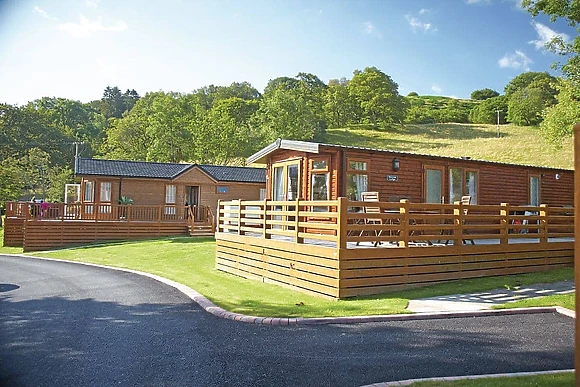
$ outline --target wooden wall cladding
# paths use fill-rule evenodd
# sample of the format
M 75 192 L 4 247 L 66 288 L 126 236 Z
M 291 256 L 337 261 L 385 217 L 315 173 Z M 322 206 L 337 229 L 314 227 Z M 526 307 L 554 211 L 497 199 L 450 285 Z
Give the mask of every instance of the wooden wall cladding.
M 25 219 L 19 218 L 5 218 L 4 227 L 4 237 L 3 242 L 4 246 L 11 247 L 22 247 L 24 239 L 24 225 Z

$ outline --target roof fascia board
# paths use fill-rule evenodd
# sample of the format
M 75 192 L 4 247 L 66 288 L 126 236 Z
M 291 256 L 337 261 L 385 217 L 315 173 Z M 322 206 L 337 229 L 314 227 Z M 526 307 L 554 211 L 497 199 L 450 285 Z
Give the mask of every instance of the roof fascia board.
M 270 154 L 279 149 L 291 150 L 312 153 L 319 153 L 319 143 L 301 141 L 287 140 L 283 140 L 279 138 L 273 143 L 272 143 L 261 150 L 252 155 L 247 158 L 247 164 L 259 163 L 266 164 L 267 162 L 267 158 Z

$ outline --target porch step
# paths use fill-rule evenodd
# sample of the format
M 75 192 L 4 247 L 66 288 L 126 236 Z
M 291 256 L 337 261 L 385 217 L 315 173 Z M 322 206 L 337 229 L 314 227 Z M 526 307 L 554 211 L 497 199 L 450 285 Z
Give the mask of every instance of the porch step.
M 193 226 L 188 226 L 190 236 L 214 236 L 214 232 L 211 225 L 202 223 L 198 224 L 194 224 Z

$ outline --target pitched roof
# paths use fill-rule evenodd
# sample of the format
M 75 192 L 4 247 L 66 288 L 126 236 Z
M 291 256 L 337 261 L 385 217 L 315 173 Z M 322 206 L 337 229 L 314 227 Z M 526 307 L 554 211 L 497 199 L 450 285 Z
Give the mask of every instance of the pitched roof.
M 80 158 L 76 161 L 75 170 L 76 175 L 91 175 L 138 178 L 173 179 L 192 168 L 197 167 L 216 181 L 221 182 L 232 182 L 265 183 L 265 169 L 261 168 L 253 168 L 211 165 L 184 164 L 118 160 L 91 159 Z

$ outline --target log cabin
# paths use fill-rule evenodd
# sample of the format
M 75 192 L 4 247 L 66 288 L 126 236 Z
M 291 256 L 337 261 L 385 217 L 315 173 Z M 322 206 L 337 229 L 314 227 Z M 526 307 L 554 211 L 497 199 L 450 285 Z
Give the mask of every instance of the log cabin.
M 248 158 L 248 164 L 257 163 L 266 164 L 266 194 L 268 199 L 277 200 L 335 200 L 341 196 L 351 200 L 361 200 L 361 193 L 367 191 L 379 191 L 380 201 L 397 202 L 402 198 L 417 203 L 440 203 L 453 204 L 466 195 L 471 197 L 471 204 L 488 205 L 498 205 L 504 203 L 521 206 L 526 205 L 572 206 L 574 202 L 574 171 L 563 169 L 474 160 L 469 157 L 453 158 L 386 150 L 279 139 Z
M 94 204 L 98 208 L 105 208 L 109 204 L 118 204 L 120 197 L 129 197 L 135 205 L 161 205 L 166 206 L 167 211 L 174 211 L 175 206 L 184 206 L 189 205 L 193 208 L 205 209 L 214 212 L 219 200 L 231 200 L 236 199 L 257 200 L 265 196 L 265 169 L 256 168 L 194 164 L 164 163 L 136 161 L 94 159 L 78 158 L 75 163 L 75 176 L 80 177 L 80 203 L 85 204 Z M 201 217 L 204 211 L 197 211 L 197 217 Z

